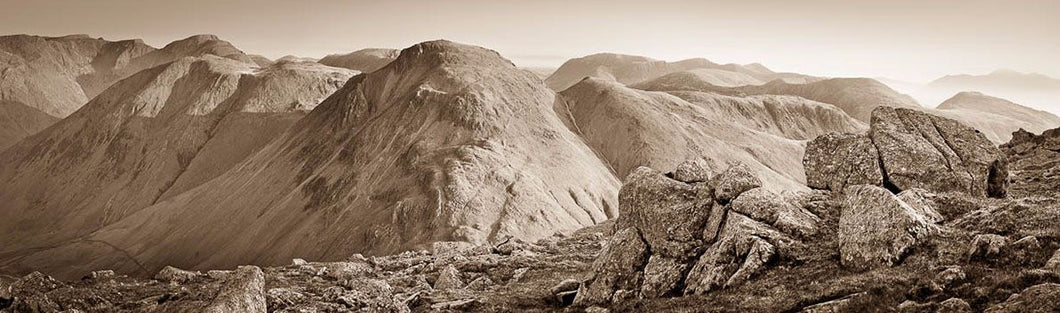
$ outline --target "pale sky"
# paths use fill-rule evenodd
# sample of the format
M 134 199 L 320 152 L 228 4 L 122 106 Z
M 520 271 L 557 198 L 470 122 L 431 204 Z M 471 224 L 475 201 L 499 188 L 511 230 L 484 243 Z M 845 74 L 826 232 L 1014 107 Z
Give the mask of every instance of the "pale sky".
M 193 34 L 209 33 L 218 35 L 244 51 L 273 58 L 289 55 L 316 57 L 371 47 L 403 48 L 422 41 L 442 38 L 492 48 L 521 66 L 557 66 L 567 59 L 599 52 L 627 53 L 667 60 L 701 57 L 720 63 L 761 63 L 775 70 L 836 77 L 852 76 L 883 77 L 922 82 L 953 73 L 983 74 L 1001 68 L 1060 76 L 1060 0 L 991 1 L 979 0 L 912 1 L 906 0 L 861 1 L 817 0 L 787 1 L 303 1 L 277 0 L 239 1 L 212 0 L 178 1 L 110 0 L 0 0 L 0 34 L 23 33 L 54 36 L 79 32 L 112 40 L 139 38 L 156 47 Z

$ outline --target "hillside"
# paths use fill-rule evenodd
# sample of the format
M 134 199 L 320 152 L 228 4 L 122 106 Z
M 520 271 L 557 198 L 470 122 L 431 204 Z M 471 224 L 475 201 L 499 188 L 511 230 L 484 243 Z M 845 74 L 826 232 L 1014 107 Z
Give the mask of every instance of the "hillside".
M 26 137 L 36 133 L 53 124 L 60 119 L 52 116 L 18 102 L 10 101 L 0 101 L 0 152 Z
M 868 122 L 873 109 L 879 106 L 885 106 L 911 108 L 920 108 L 919 104 L 911 97 L 899 93 L 879 82 L 869 78 L 834 78 L 802 84 L 795 84 L 777 80 L 758 86 L 725 87 L 713 85 L 705 81 L 663 76 L 657 79 L 633 85 L 634 88 L 653 91 L 702 91 L 715 92 L 730 95 L 791 95 L 834 105 L 853 117 L 863 122 Z
M 588 78 L 559 94 L 555 107 L 561 118 L 591 146 L 613 169 L 619 177 L 624 177 L 638 166 L 648 166 L 665 172 L 673 170 L 678 164 L 690 158 L 699 157 L 709 158 L 712 167 L 735 161 L 743 162 L 764 178 L 767 186 L 777 190 L 795 190 L 804 189 L 805 176 L 802 170 L 801 159 L 804 146 L 799 140 L 784 138 L 781 129 L 787 126 L 789 116 L 776 120 L 758 115 L 779 107 L 784 111 L 800 105 L 764 99 L 743 99 L 701 94 L 684 95 L 697 103 L 692 103 L 676 96 L 660 92 L 645 92 L 600 79 Z M 864 129 L 864 125 L 851 121 L 847 126 L 851 129 Z
M 112 268 L 126 272 L 151 272 L 168 264 L 191 268 L 211 268 L 247 263 L 282 264 L 294 257 L 337 260 L 356 252 L 379 254 L 420 248 L 433 241 L 456 240 L 475 243 L 500 242 L 509 237 L 537 239 L 599 223 L 615 216 L 618 181 L 583 142 L 566 128 L 552 110 L 553 93 L 532 76 L 490 50 L 443 41 L 421 43 L 402 51 L 400 57 L 379 71 L 356 76 L 282 136 L 224 174 L 200 186 L 127 216 L 76 242 L 20 256 L 8 266 L 43 268 L 74 275 L 88 268 Z M 116 248 L 130 258 L 114 254 Z
M 942 116 L 954 119 L 980 130 L 992 141 L 998 144 L 1008 142 L 1012 137 L 1012 133 L 1019 129 L 1023 129 L 1032 133 L 1039 134 L 1046 130 L 1060 126 L 1060 117 L 1045 111 L 1037 110 L 1014 103 L 1010 101 L 976 92 L 961 92 L 941 103 L 934 112 Z
M 399 50 L 393 49 L 373 48 L 369 48 L 355 51 L 347 54 L 334 54 L 326 56 L 318 61 L 319 63 L 330 66 L 350 69 L 365 73 L 369 72 L 373 72 L 383 67 L 397 58 L 399 54 Z
M 673 73 L 691 70 L 712 70 L 704 72 L 700 71 L 699 75 L 717 77 L 715 81 L 725 81 L 731 84 L 748 82 L 758 84 L 776 79 L 780 79 L 797 83 L 802 83 L 816 79 L 809 76 L 789 73 L 776 73 L 759 64 L 742 65 L 732 64 L 718 64 L 701 58 L 670 62 L 662 61 L 640 56 L 627 55 L 608 53 L 601 53 L 573 59 L 567 61 L 550 76 L 545 81 L 552 90 L 561 91 L 577 83 L 586 77 L 605 79 L 628 85 L 639 83 Z
M 313 63 L 280 63 L 256 72 L 248 63 L 208 55 L 201 57 L 189 57 L 140 72 L 112 86 L 69 117 L 0 153 L 0 245 L 4 256 L 64 242 L 89 233 L 218 176 L 277 136 L 353 74 L 348 70 L 332 68 Z

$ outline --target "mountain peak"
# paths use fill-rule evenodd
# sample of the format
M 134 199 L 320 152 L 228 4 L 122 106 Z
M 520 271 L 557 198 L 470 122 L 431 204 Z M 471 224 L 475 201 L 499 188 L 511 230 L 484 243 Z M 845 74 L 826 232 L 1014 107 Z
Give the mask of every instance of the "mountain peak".
M 434 40 L 420 43 L 402 50 L 394 63 L 408 63 L 438 65 L 472 65 L 484 67 L 505 66 L 509 66 L 514 68 L 514 64 L 495 51 L 477 46 L 463 44 L 445 40 Z

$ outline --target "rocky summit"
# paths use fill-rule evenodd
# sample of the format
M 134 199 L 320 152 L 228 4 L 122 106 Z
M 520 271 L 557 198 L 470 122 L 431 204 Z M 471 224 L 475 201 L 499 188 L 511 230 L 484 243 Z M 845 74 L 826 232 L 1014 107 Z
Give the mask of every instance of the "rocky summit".
M 773 71 L 760 64 L 720 64 L 697 58 L 674 62 L 605 52 L 571 60 L 554 71 L 518 65 L 494 50 L 445 40 L 425 41 L 400 50 L 368 49 L 316 59 L 289 55 L 275 60 L 246 53 L 212 35 L 195 35 L 155 49 L 138 40 L 110 41 L 83 36 L 0 36 L 0 312 L 1016 312 L 1060 312 L 1060 129 L 1055 116 L 977 93 L 962 93 L 932 110 L 870 78 L 821 78 Z

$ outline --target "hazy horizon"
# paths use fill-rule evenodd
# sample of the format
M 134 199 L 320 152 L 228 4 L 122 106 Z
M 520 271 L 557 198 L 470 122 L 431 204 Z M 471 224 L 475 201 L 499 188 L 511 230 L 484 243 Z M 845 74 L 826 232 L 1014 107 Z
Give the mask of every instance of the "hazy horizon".
M 602 52 L 641 55 L 667 61 L 700 57 L 720 63 L 761 63 L 775 70 L 835 77 L 885 77 L 904 81 L 925 82 L 949 74 L 985 74 L 1001 68 L 1060 77 L 1060 61 L 1054 60 L 1060 48 L 1060 1 L 896 1 L 874 2 L 818 0 L 798 2 L 778 1 L 659 1 L 648 3 L 625 1 L 544 1 L 529 3 L 477 1 L 420 2 L 414 1 L 310 1 L 302 4 L 283 1 L 182 1 L 178 3 L 119 0 L 85 1 L 0 1 L 5 9 L 0 15 L 0 28 L 6 34 L 27 34 L 53 36 L 81 33 L 113 40 L 139 38 L 156 47 L 200 32 L 215 34 L 247 52 L 275 59 L 285 55 L 315 57 L 372 47 L 403 48 L 419 42 L 441 38 L 491 48 L 523 67 L 557 67 L 566 59 Z

